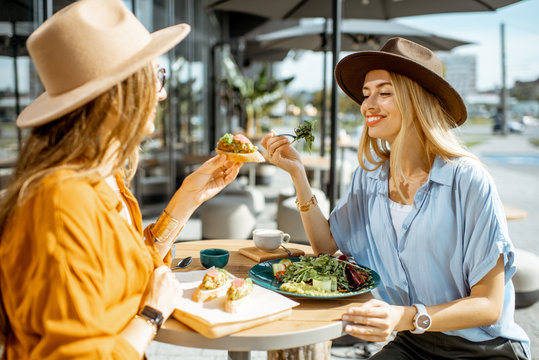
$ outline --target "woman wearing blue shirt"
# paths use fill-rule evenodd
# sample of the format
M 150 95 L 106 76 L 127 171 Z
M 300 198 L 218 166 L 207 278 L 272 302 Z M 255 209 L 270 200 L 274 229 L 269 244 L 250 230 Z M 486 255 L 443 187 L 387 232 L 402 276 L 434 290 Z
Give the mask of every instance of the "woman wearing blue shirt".
M 318 207 L 299 156 L 287 138 L 270 133 L 262 141 L 271 161 L 289 173 L 295 185 L 298 205 L 306 233 L 315 252 L 333 254 L 338 250 L 380 273 L 381 285 L 373 291 L 374 299 L 349 309 L 343 316 L 346 332 L 366 341 L 386 341 L 395 330 L 398 335 L 371 359 L 448 359 L 471 358 L 498 359 L 530 359 L 529 338 L 514 321 L 514 291 L 511 278 L 515 271 L 513 246 L 509 238 L 504 212 L 493 181 L 476 157 L 465 149 L 451 131 L 466 121 L 467 113 L 461 97 L 442 76 L 442 64 L 432 51 L 400 37 L 388 40 L 380 51 L 364 51 L 347 56 L 339 62 L 335 71 L 337 81 L 342 90 L 361 106 L 361 111 L 366 121 L 358 152 L 360 165 L 354 173 L 349 190 L 338 202 L 327 221 Z

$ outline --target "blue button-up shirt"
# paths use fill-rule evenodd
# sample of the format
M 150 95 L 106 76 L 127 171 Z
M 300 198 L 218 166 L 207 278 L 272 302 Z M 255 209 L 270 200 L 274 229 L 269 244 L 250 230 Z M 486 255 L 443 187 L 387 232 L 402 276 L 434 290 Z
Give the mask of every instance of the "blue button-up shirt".
M 511 279 L 515 271 L 513 246 L 509 237 L 503 208 L 492 179 L 481 164 L 471 159 L 460 158 L 448 163 L 437 156 L 429 175 L 428 181 L 415 193 L 413 209 L 403 222 L 401 235 L 397 237 L 391 221 L 388 194 L 389 162 L 373 171 L 366 171 L 359 166 L 354 173 L 348 193 L 340 199 L 330 217 L 330 229 L 338 247 L 345 255 L 353 257 L 358 263 L 378 271 L 382 282 L 373 292 L 374 296 L 394 305 L 411 305 L 418 302 L 428 306 L 445 303 L 470 295 L 470 289 L 494 267 L 500 254 L 504 255 L 505 285 L 503 313 L 497 323 L 487 326 L 444 332 L 453 335 L 457 335 L 472 341 L 485 341 L 499 336 L 522 342 L 529 356 L 529 340 L 526 334 L 514 321 L 514 290 Z

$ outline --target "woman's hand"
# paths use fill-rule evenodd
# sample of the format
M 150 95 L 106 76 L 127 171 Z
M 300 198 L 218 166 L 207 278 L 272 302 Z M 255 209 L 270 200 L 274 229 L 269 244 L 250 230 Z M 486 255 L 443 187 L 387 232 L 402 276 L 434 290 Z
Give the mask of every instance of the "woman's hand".
M 165 319 L 169 317 L 179 302 L 179 300 L 182 295 L 183 291 L 177 279 L 168 267 L 163 265 L 154 270 L 154 271 L 146 289 L 142 303 L 142 307 L 146 305 L 161 311 Z
M 276 134 L 273 130 L 261 140 L 261 144 L 267 151 L 268 160 L 275 165 L 290 173 L 303 168 L 303 167 L 299 153 L 292 147 L 288 138 L 284 136 L 275 136 Z
M 350 308 L 342 317 L 343 320 L 348 322 L 344 329 L 348 334 L 366 341 L 378 342 L 387 340 L 396 328 L 403 314 L 403 307 L 391 305 L 381 300 L 372 299 L 359 306 Z
M 145 306 L 149 306 L 161 312 L 165 320 L 169 318 L 172 313 L 179 303 L 179 300 L 182 294 L 182 290 L 179 283 L 171 271 L 167 266 L 163 265 L 154 270 L 146 289 L 141 304 L 141 309 Z M 145 350 L 153 338 L 155 329 L 147 324 L 146 321 L 133 318 L 121 332 L 120 334 L 137 352 L 141 358 Z
M 194 172 L 185 178 L 181 186 L 167 207 L 167 212 L 175 219 L 180 220 L 186 217 L 188 218 L 193 211 L 204 202 L 213 197 L 236 178 L 243 163 L 228 161 L 226 155 L 217 155 L 204 163 Z
M 191 196 L 197 199 L 200 204 L 206 201 L 214 196 L 235 179 L 243 163 L 227 161 L 226 155 L 217 155 L 207 161 L 199 168 L 187 177 L 180 188 L 185 196 Z

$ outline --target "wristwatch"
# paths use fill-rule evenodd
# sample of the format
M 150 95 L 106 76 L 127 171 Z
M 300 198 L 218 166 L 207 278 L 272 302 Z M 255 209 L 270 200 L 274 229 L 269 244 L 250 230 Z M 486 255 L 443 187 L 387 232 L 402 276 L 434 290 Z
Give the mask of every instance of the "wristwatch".
M 417 313 L 414 317 L 414 325 L 415 329 L 410 332 L 416 334 L 422 334 L 430 328 L 431 324 L 431 318 L 427 311 L 425 306 L 421 304 L 412 304 L 417 309 Z
M 140 311 L 138 315 L 144 319 L 149 323 L 156 326 L 156 331 L 158 331 L 163 323 L 164 322 L 164 318 L 162 312 L 149 306 L 144 306 L 144 308 Z

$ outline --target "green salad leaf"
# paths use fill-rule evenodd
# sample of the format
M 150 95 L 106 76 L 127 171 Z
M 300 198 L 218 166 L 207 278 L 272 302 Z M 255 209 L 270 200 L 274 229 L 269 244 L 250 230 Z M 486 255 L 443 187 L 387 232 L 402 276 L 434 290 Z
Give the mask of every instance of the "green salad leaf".
M 349 282 L 346 273 L 346 269 L 347 263 L 341 261 L 326 254 L 323 254 L 317 257 L 300 256 L 300 260 L 286 267 L 285 273 L 281 280 L 283 282 L 291 282 L 298 283 L 303 282 L 312 284 L 313 279 L 325 276 L 334 276 L 337 281 L 337 291 L 354 291 L 355 289 Z

